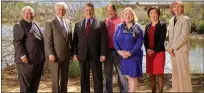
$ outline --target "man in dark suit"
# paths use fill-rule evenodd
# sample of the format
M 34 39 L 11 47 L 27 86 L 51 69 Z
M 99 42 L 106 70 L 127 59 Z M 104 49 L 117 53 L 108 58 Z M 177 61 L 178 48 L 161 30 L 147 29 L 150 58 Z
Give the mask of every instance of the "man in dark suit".
M 46 53 L 46 57 L 48 57 L 51 71 L 52 88 L 52 92 L 67 92 L 68 75 L 69 65 L 70 58 L 72 53 L 71 49 L 72 37 L 71 22 L 68 20 L 64 18 L 65 13 L 66 13 L 67 6 L 64 2 L 60 2 L 55 4 L 55 8 L 56 16 L 55 18 L 51 20 L 46 23 L 45 32 L 45 41 Z
M 99 20 L 95 18 L 94 17 L 94 5 L 90 3 L 89 3 L 85 5 L 84 10 L 85 19 L 84 19 L 80 21 L 75 24 L 74 35 L 73 44 L 74 52 L 74 56 L 73 60 L 79 60 L 81 76 L 80 75 L 81 83 L 81 92 L 90 92 L 90 79 L 89 81 L 90 73 L 90 67 L 92 72 L 94 83 L 94 92 L 97 93 L 101 93 L 103 92 L 103 88 L 102 69 L 102 62 L 104 62 L 106 58 L 107 47 L 108 41 L 108 36 L 105 25 L 105 22 Z
M 43 36 L 41 31 L 37 24 L 33 21 L 34 17 L 34 10 L 29 6 L 25 6 L 22 10 L 23 15 L 23 19 L 18 22 L 18 23 L 14 25 L 13 32 L 14 41 L 13 41 L 15 52 L 15 62 L 17 67 L 18 77 L 18 78 L 20 82 L 20 92 L 37 92 L 39 85 L 40 79 L 42 74 L 44 61 L 45 61 L 44 44 Z

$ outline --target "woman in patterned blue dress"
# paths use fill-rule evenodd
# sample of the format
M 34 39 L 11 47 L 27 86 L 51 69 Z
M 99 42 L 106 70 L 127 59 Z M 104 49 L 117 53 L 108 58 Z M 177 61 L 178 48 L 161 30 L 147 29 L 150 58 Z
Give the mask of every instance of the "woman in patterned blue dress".
M 142 64 L 143 52 L 141 48 L 143 43 L 143 31 L 139 23 L 135 22 L 137 21 L 137 18 L 134 11 L 129 7 L 127 8 L 126 8 L 122 11 L 121 18 L 122 19 L 124 23 L 119 24 L 115 32 L 114 37 L 114 47 L 121 58 L 121 63 L 120 61 L 121 67 L 121 71 L 122 75 L 124 75 L 128 78 L 129 92 L 135 92 L 136 90 L 137 81 L 137 77 L 142 77 Z

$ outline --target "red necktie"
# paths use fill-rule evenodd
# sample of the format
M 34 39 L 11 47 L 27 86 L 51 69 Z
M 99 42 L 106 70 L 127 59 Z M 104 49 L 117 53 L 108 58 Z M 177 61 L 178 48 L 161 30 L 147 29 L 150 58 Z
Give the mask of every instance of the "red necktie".
M 86 34 L 88 37 L 88 35 L 90 31 L 90 19 L 87 20 L 86 29 Z

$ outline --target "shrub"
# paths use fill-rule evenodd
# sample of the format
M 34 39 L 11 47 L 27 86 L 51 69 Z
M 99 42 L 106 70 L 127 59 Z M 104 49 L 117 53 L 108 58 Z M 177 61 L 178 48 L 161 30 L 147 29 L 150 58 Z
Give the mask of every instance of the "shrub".
M 203 20 L 199 22 L 198 27 L 198 34 L 204 34 L 204 21 Z
M 69 67 L 69 77 L 71 78 L 75 78 L 80 76 L 80 71 L 79 62 L 77 61 L 72 61 Z

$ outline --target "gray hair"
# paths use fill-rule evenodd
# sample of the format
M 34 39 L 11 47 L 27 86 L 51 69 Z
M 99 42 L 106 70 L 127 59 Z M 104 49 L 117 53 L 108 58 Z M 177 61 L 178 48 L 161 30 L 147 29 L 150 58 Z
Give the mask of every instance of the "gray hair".
M 23 7 L 21 11 L 22 13 L 22 14 L 26 11 L 24 10 L 29 10 L 30 9 L 34 14 L 34 9 L 30 6 L 27 6 Z
M 55 4 L 55 11 L 57 7 L 60 6 L 64 7 L 65 10 L 67 10 L 67 6 L 66 3 L 62 2 L 59 2 Z

